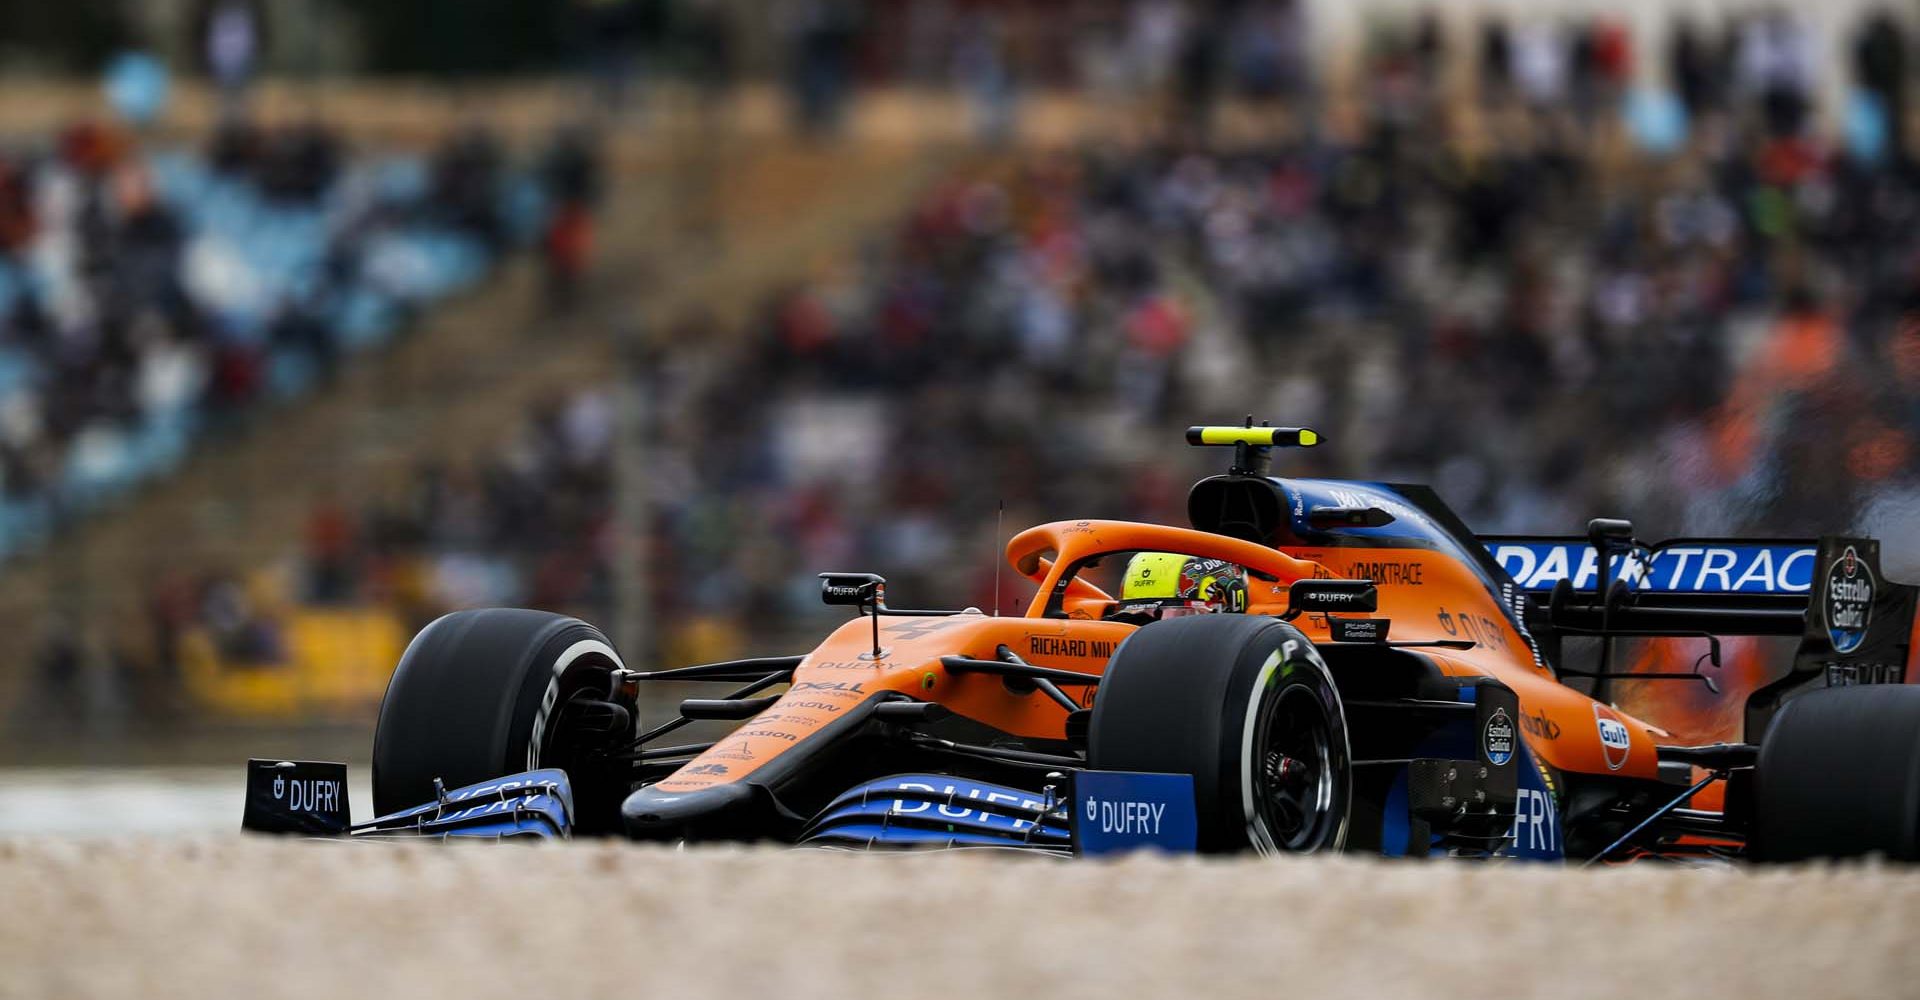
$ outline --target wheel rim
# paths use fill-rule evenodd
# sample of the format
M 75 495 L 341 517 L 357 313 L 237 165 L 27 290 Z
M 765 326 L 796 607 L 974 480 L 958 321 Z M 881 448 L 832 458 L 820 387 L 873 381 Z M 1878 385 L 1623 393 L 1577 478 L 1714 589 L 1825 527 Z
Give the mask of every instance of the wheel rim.
M 1297 684 L 1284 687 L 1262 713 L 1256 735 L 1257 769 L 1253 783 L 1256 810 L 1276 846 L 1290 852 L 1312 851 L 1320 845 L 1332 823 L 1335 782 L 1331 727 L 1326 708 L 1311 689 Z

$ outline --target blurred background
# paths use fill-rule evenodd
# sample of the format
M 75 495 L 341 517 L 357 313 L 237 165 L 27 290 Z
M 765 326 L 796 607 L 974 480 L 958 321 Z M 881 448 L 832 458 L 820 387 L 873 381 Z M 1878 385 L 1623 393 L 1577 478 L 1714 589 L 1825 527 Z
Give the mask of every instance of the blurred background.
M 607 628 L 631 661 L 664 665 L 807 647 L 843 615 L 818 604 L 818 570 L 876 570 L 902 605 L 991 605 L 1004 535 L 1038 521 L 1095 515 L 1183 523 L 1185 486 L 1220 463 L 1181 444 L 1184 425 L 1256 417 L 1320 427 L 1330 446 L 1281 460 L 1282 472 L 1431 482 L 1480 531 L 1576 533 L 1592 515 L 1632 517 L 1644 536 L 1861 532 L 1883 538 L 1888 573 L 1920 580 L 1920 142 L 1910 101 L 1920 47 L 1920 4 L 1393 0 L 3 0 L 0 35 L 0 831 L 78 824 L 232 825 L 247 753 L 364 760 L 385 677 L 414 629 L 451 608 L 511 603 L 575 613 Z M 109 788 L 110 816 L 60 798 L 77 787 Z

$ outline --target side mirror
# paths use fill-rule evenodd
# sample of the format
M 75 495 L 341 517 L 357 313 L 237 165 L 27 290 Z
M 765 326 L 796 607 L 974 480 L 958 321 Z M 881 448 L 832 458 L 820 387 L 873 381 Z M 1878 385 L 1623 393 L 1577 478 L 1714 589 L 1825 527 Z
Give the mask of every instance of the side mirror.
M 866 573 L 820 573 L 822 603 L 831 606 L 851 606 L 863 609 L 875 608 L 884 604 L 885 594 L 885 579 L 878 574 Z
M 1319 530 L 1341 527 L 1381 527 L 1394 522 L 1396 518 L 1390 513 L 1378 507 L 1336 507 L 1325 506 L 1312 509 L 1306 515 L 1308 523 L 1312 528 Z
M 1296 580 L 1289 588 L 1289 615 L 1307 612 L 1332 613 L 1371 613 L 1378 608 L 1378 595 L 1376 586 L 1369 580 L 1333 579 Z

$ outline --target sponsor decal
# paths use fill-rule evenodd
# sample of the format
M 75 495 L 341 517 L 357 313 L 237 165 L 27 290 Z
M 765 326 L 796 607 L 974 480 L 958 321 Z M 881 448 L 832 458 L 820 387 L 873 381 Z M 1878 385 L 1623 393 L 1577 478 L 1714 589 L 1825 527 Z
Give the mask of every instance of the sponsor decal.
M 1846 654 L 1857 650 L 1865 640 L 1871 620 L 1876 587 L 1872 571 L 1850 544 L 1827 570 L 1824 581 L 1822 606 L 1828 637 L 1836 654 Z
M 1496 708 L 1486 721 L 1482 735 L 1483 750 L 1488 761 L 1495 766 L 1505 765 L 1513 758 L 1515 750 L 1515 728 L 1512 720 L 1503 708 Z
M 1546 790 L 1522 787 L 1518 791 L 1515 807 L 1515 817 L 1508 834 L 1512 842 L 1510 851 L 1517 856 L 1546 858 L 1559 856 L 1561 852 L 1557 812 L 1550 793 Z
M 726 764 L 715 762 L 707 762 L 689 765 L 680 772 L 681 774 L 692 775 L 724 776 L 729 773 L 730 769 Z
M 1101 658 L 1111 658 L 1115 644 L 1111 641 L 1075 639 L 1047 636 L 1029 635 L 1029 655 L 1042 656 L 1084 658 L 1092 657 Z
M 1648 593 L 1699 593 L 1802 594 L 1812 589 L 1816 551 L 1813 547 L 1759 543 L 1677 545 L 1649 552 L 1610 556 L 1610 578 L 1627 581 L 1628 586 Z M 1591 590 L 1598 586 L 1598 552 L 1582 541 L 1488 543 L 1488 550 L 1518 585 L 1530 591 L 1548 590 L 1560 579 L 1571 579 L 1576 589 Z
M 1594 711 L 1599 741 L 1609 770 L 1619 770 L 1627 761 L 1631 748 L 1630 730 L 1612 710 L 1602 705 L 1594 704 Z
M 849 605 L 864 602 L 872 592 L 873 585 L 869 583 L 855 584 L 829 581 L 823 584 L 823 596 L 826 603 L 838 605 Z
M 1533 714 L 1522 713 L 1520 719 L 1522 727 L 1528 734 L 1540 739 L 1551 741 L 1559 739 L 1562 731 L 1558 723 L 1541 711 Z
M 1040 810 L 1047 807 L 1044 801 L 979 786 L 967 786 L 963 800 L 960 785 L 948 784 L 941 788 L 930 783 L 903 781 L 894 786 L 897 790 L 942 794 L 949 800 L 944 803 L 921 799 L 913 800 L 895 799 L 888 812 L 897 816 L 932 815 L 951 820 L 976 822 L 985 825 L 1003 824 L 1016 831 L 1022 831 L 1033 825 L 1029 820 L 1005 815 L 985 809 L 977 809 L 959 805 L 958 801 L 971 800 L 980 802 L 1016 805 L 1027 810 Z
M 1398 502 L 1392 495 L 1373 491 L 1362 492 L 1334 487 L 1326 490 L 1327 495 L 1331 498 L 1333 507 L 1360 508 L 1375 507 L 1394 515 L 1399 521 L 1411 517 L 1408 508 Z
M 1349 564 L 1347 577 L 1370 580 L 1377 584 L 1392 585 L 1423 586 L 1424 565 L 1420 563 L 1395 561 L 1362 561 Z
M 1830 662 L 1825 665 L 1825 679 L 1828 687 L 1879 684 L 1905 684 L 1905 667 L 1896 663 L 1852 663 Z
M 1163 802 L 1132 800 L 1102 801 L 1088 795 L 1085 800 L 1085 822 L 1090 827 L 1095 827 L 1104 834 L 1159 836 L 1167 804 Z
M 451 798 L 456 801 L 490 795 L 497 795 L 521 789 L 546 791 L 556 787 L 556 783 L 548 778 L 537 775 L 530 777 L 515 777 L 504 780 L 474 785 L 451 793 Z
M 1386 640 L 1390 623 L 1389 619 L 1372 618 L 1368 619 L 1332 619 L 1325 622 L 1331 638 L 1334 642 L 1382 642 Z
M 749 747 L 745 745 L 744 741 L 733 739 L 730 734 L 729 738 L 706 752 L 702 757 L 747 761 L 754 760 L 755 756 Z
M 1072 775 L 1072 836 L 1077 853 L 1095 855 L 1150 847 L 1173 851 L 1194 851 L 1197 840 L 1197 821 L 1191 776 L 1088 770 Z
M 757 728 L 748 730 L 741 730 L 740 735 L 747 738 L 760 738 L 775 739 L 791 743 L 798 742 L 799 736 L 793 733 L 777 729 Z
M 345 832 L 350 824 L 345 765 L 338 763 L 252 759 L 247 762 L 247 778 L 242 827 L 255 832 L 328 834 Z
M 846 706 L 834 702 L 810 700 L 800 700 L 796 701 L 781 701 L 782 707 L 800 710 L 810 710 L 832 712 L 839 712 Z
M 501 813 L 510 813 L 520 809 L 528 809 L 536 807 L 542 797 L 552 793 L 546 790 L 530 791 L 531 792 L 516 798 L 497 799 L 482 804 L 439 814 L 430 821 L 434 824 L 451 824 L 480 817 Z
M 820 692 L 824 694 L 842 694 L 865 695 L 866 692 L 861 682 L 824 681 L 797 681 L 789 689 L 794 692 L 809 691 Z
M 1510 646 L 1505 631 L 1496 620 L 1485 615 L 1464 611 L 1452 614 L 1443 606 L 1437 609 L 1437 620 L 1440 627 L 1451 637 L 1463 637 L 1483 646 L 1505 651 Z
M 810 663 L 805 666 L 807 670 L 859 670 L 870 671 L 879 669 L 879 665 L 872 660 L 862 661 L 827 661 Z
M 329 779 L 316 779 L 308 780 L 297 778 L 290 780 L 281 775 L 276 775 L 273 782 L 273 798 L 283 802 L 291 811 L 336 812 L 341 809 L 342 782 Z
M 1551 771 L 1522 747 L 1517 751 L 1519 755 L 1514 819 L 1508 830 L 1509 844 L 1502 853 L 1519 860 L 1550 861 L 1563 860 L 1564 854 L 1557 803 Z

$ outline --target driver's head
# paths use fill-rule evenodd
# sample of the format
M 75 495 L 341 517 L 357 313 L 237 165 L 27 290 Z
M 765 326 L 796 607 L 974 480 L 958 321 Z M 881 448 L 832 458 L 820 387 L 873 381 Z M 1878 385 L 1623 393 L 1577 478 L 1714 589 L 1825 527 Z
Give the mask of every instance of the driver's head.
M 1226 561 L 1162 552 L 1139 552 L 1130 559 L 1124 578 L 1121 599 L 1123 605 L 1154 600 L 1204 602 L 1219 612 L 1243 612 L 1246 607 L 1247 593 L 1244 568 Z

